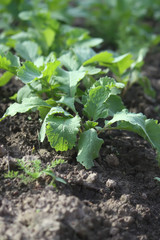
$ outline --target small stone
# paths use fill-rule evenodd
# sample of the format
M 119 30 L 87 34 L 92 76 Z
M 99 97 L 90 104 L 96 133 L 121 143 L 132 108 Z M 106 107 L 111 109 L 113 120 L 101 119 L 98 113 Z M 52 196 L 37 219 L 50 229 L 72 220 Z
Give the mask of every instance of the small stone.
M 128 223 L 126 224 L 131 224 L 135 221 L 133 217 L 131 216 L 125 216 L 124 218 L 124 222 Z
M 147 199 L 147 194 L 146 193 L 142 193 L 142 197 L 143 199 Z
M 86 180 L 87 183 L 94 183 L 97 179 L 97 173 L 93 173 L 89 175 Z
M 109 166 L 114 167 L 120 166 L 119 165 L 119 160 L 115 154 L 110 154 L 106 156 L 106 162 L 107 162 Z
M 127 194 L 123 194 L 122 196 L 121 194 L 120 201 L 123 201 L 121 202 L 126 203 L 130 200 L 130 196 Z
M 109 188 L 115 188 L 117 184 L 116 181 L 112 180 L 113 179 L 108 179 L 106 183 L 106 186 Z

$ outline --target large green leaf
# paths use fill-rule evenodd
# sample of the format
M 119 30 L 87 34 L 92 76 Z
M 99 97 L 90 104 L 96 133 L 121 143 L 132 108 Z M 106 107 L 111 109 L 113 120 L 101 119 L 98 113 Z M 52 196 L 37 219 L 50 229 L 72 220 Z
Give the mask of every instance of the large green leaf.
M 95 62 L 102 63 L 112 63 L 114 59 L 112 55 L 113 54 L 106 51 L 103 52 L 99 53 L 95 55 L 83 63 L 83 65 L 85 65 L 90 64 Z
M 65 117 L 72 117 L 72 115 L 66 111 L 61 107 L 52 107 L 47 113 L 45 117 L 39 133 L 39 139 L 42 143 L 43 142 L 45 138 L 46 130 L 47 121 L 50 115 L 51 116 L 56 114 L 61 115 Z M 43 112 L 46 113 L 46 109 L 44 109 Z M 41 114 L 42 116 L 42 113 Z
M 66 70 L 59 69 L 58 74 L 59 72 L 59 76 L 56 77 L 56 79 L 61 85 L 60 89 L 66 93 L 68 97 L 74 97 L 75 95 L 76 90 L 77 86 L 77 83 L 85 76 L 85 72 L 77 71 L 64 71 Z
M 50 108 L 51 106 L 41 99 L 37 97 L 31 97 L 28 99 L 29 98 L 24 98 L 22 102 L 22 103 L 18 104 L 20 103 L 15 103 L 13 104 L 9 107 L 8 108 L 3 116 L 0 120 L 0 121 L 4 119 L 5 117 L 9 116 L 13 116 L 17 114 L 18 113 L 24 113 L 34 108 L 42 107 L 43 106 L 48 107 Z
M 13 73 L 6 71 L 8 72 L 3 73 L 3 74 L 0 78 L 0 87 L 3 86 L 9 82 L 10 80 L 14 75 L 15 74 L 11 74 Z
M 100 70 L 102 69 L 91 66 L 85 66 L 87 67 L 81 66 L 79 70 L 79 71 L 83 71 L 86 72 L 87 75 L 94 75 L 99 73 L 100 72 L 102 71 Z
M 73 48 L 73 50 L 75 54 L 78 59 L 78 61 L 80 64 L 81 65 L 87 60 L 94 56 L 95 54 L 95 53 L 92 48 L 84 47 L 77 46 Z
M 145 122 L 145 128 L 147 133 L 146 136 L 146 140 L 147 140 L 151 143 L 153 147 L 157 149 L 160 154 L 160 124 L 158 124 L 158 121 L 153 119 L 146 119 Z
M 5 45 L 0 43 L 0 53 L 4 54 L 5 52 L 9 51 L 9 47 Z
M 114 59 L 114 60 L 110 67 L 112 71 L 116 74 L 120 76 L 130 67 L 132 66 L 130 65 L 134 62 L 132 58 L 132 55 L 127 53 L 127 54 L 122 55 Z
M 77 42 L 76 45 L 78 47 L 89 48 L 94 47 L 102 43 L 104 41 L 100 38 L 89 38 L 91 39 L 86 39 L 82 41 Z
M 21 80 L 21 81 L 25 83 L 25 84 L 30 83 L 37 78 L 41 77 L 42 75 L 40 71 L 32 62 L 28 61 L 27 60 L 21 68 L 19 68 L 18 72 L 17 76 L 18 74 L 18 76 Z
M 51 47 L 55 38 L 55 34 L 56 35 L 54 30 L 53 29 L 48 27 L 49 28 L 45 28 L 45 30 L 43 32 L 44 37 L 48 47 Z
M 3 69 L 8 71 L 14 74 L 16 74 L 16 72 L 17 68 L 20 66 L 19 58 L 13 55 L 12 53 L 8 52 L 6 55 L 2 54 L 4 55 L 0 55 L 0 69 Z
M 65 105 L 71 109 L 72 111 L 76 113 L 76 111 L 74 103 L 75 99 L 71 97 L 62 96 L 60 100 L 56 102 L 59 103 L 64 104 Z
M 53 116 L 49 116 L 47 120 L 47 128 L 46 133 L 49 141 L 51 145 L 51 147 L 55 148 L 56 151 L 67 151 L 68 149 L 72 149 L 76 142 L 77 138 L 77 134 L 79 130 L 80 124 L 80 119 L 77 115 L 73 118 L 69 118 L 58 116 L 57 117 Z
M 122 111 L 125 107 L 122 101 L 120 96 L 114 95 L 109 95 L 111 96 L 107 99 L 106 103 L 106 107 L 108 110 L 108 116 L 114 116 L 114 114 L 116 114 L 118 112 Z
M 126 130 L 134 132 L 138 134 L 148 141 L 150 144 L 160 152 L 160 124 L 158 124 L 158 121 L 151 119 L 146 119 L 146 117 L 141 113 L 138 114 L 134 113 L 130 113 L 125 109 L 120 112 L 115 114 L 113 118 L 109 121 L 105 121 L 105 126 L 106 128 L 110 128 L 110 127 L 113 123 L 117 122 L 117 126 L 114 126 L 114 130 L 115 128 L 117 129 Z
M 60 61 L 55 60 L 54 62 L 50 62 L 46 63 L 45 67 L 42 73 L 44 78 L 48 78 L 46 80 L 49 82 L 53 74 L 57 68 L 60 64 Z
M 80 63 L 79 63 L 77 58 L 75 54 L 74 54 L 70 51 L 66 53 L 59 58 L 59 60 L 63 66 L 65 66 L 66 69 L 70 71 L 73 71 L 78 70 L 78 69 L 80 65 Z
M 124 88 L 125 85 L 122 83 L 116 82 L 115 79 L 114 79 L 110 77 L 103 77 L 101 78 L 97 81 L 96 81 L 94 85 L 95 87 L 100 86 L 102 86 L 106 88 L 110 89 L 110 94 L 116 95 L 120 93 L 121 93 L 121 89 Z
M 113 57 L 112 53 L 105 51 L 106 52 L 102 52 L 95 55 L 91 58 L 83 63 L 83 65 L 92 64 L 90 63 L 98 62 L 100 65 L 108 67 L 116 74 L 120 76 L 130 67 L 133 62 L 132 55 L 127 53 L 127 54 L 122 55 L 118 57 L 114 58 Z
M 94 164 L 93 160 L 98 157 L 100 148 L 104 141 L 102 139 L 98 138 L 96 130 L 95 130 L 92 128 L 82 133 L 79 140 L 78 147 L 78 152 L 77 161 L 81 163 L 86 169 L 90 169 Z
M 17 43 L 17 44 L 15 48 L 15 49 L 20 56 L 24 59 L 29 61 L 33 61 L 33 63 L 38 56 L 38 46 L 35 42 L 29 41 L 25 41 L 21 43 Z
M 87 102 L 84 107 L 84 111 L 85 115 L 87 115 L 89 119 L 95 121 L 100 118 L 106 118 L 108 115 L 108 110 L 105 103 L 110 94 L 110 90 L 102 86 L 98 86 L 94 88 L 91 88 L 89 92 L 89 96 L 87 100 Z

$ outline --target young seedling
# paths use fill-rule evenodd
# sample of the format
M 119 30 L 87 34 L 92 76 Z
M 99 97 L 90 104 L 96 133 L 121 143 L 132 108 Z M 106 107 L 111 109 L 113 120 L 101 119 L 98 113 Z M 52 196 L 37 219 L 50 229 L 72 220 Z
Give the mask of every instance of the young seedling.
M 17 159 L 17 161 L 19 168 L 24 172 L 22 173 L 18 172 L 20 171 L 8 171 L 8 173 L 4 174 L 4 177 L 7 178 L 17 178 L 21 180 L 21 182 L 25 183 L 26 184 L 34 181 L 38 179 L 39 177 L 47 175 L 52 177 L 51 185 L 55 185 L 56 180 L 63 183 L 66 184 L 66 181 L 64 179 L 57 177 L 54 173 L 52 169 L 59 164 L 63 164 L 65 161 L 62 159 L 58 160 L 58 161 L 56 160 L 47 166 L 47 168 L 43 169 L 42 169 L 41 165 L 41 161 L 37 159 L 38 160 L 27 161 L 27 162 L 23 159 Z

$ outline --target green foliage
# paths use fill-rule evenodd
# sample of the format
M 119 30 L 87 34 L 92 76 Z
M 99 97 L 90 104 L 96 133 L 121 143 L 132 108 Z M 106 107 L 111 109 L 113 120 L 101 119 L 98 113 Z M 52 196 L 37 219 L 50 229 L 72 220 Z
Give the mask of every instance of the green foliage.
M 33 61 L 34 62 L 38 56 L 38 44 L 34 43 L 36 42 L 29 41 L 25 41 L 21 43 L 17 43 L 17 46 L 16 44 L 15 49 L 18 55 L 22 57 L 24 59 L 29 61 Z
M 70 0 L 51 0 L 43 1 L 9 0 L 0 2 L 0 15 L 2 33 L 0 33 L 0 69 L 5 71 L 0 78 L 0 86 L 5 85 L 14 75 L 22 81 L 24 85 L 13 98 L 17 97 L 17 102 L 9 106 L 0 121 L 9 116 L 30 111 L 38 111 L 42 124 L 39 134 L 39 141 L 43 142 L 46 135 L 51 146 L 57 151 L 66 151 L 75 147 L 78 153 L 77 160 L 88 169 L 94 165 L 94 159 L 98 157 L 103 140 L 98 137 L 98 133 L 112 129 L 117 129 L 135 132 L 144 138 L 160 153 L 160 127 L 157 121 L 150 119 L 141 114 L 128 113 L 121 99 L 121 89 L 125 93 L 132 84 L 138 81 L 148 95 L 154 98 L 155 94 L 148 79 L 139 72 L 144 64 L 143 60 L 150 46 L 154 43 L 158 44 L 159 38 L 154 37 L 149 26 L 144 22 L 146 17 L 159 18 L 155 7 L 160 6 L 158 0 L 152 3 L 148 0 L 144 2 L 129 0 L 115 1 L 76 0 L 73 7 Z M 23 162 L 19 162 L 27 175 L 32 179 L 37 178 L 43 173 L 50 175 L 54 178 L 54 173 L 49 169 L 40 170 L 40 162 L 36 161 L 32 171 L 27 169 Z M 91 27 L 91 32 L 100 33 L 95 38 L 91 38 L 88 30 L 70 25 L 73 17 L 82 17 L 85 23 Z M 109 51 L 96 52 L 103 42 L 98 36 L 103 36 L 108 45 L 117 48 L 117 52 Z M 108 77 L 109 70 L 112 74 L 113 78 Z M 14 50 L 15 56 L 8 50 Z M 9 173 L 11 177 L 16 173 Z M 23 62 L 20 63 L 19 56 Z
M 146 117 L 141 113 L 137 114 L 133 113 L 130 113 L 125 109 L 120 112 L 116 113 L 110 121 L 105 121 L 105 126 L 106 128 L 110 128 L 110 127 L 113 123 L 117 123 L 117 124 L 116 128 L 115 126 L 112 128 L 117 129 L 126 130 L 130 131 L 135 132 L 141 136 L 149 142 L 150 142 L 153 147 L 157 149 L 158 152 L 160 152 L 159 134 L 160 130 L 160 124 L 158 124 L 158 121 L 151 119 L 146 119 Z
M 67 151 L 68 149 L 72 149 L 75 144 L 77 139 L 76 136 L 79 130 L 80 124 L 80 118 L 77 116 L 70 118 L 69 118 L 58 116 L 57 117 L 49 116 L 47 119 L 47 128 L 46 133 L 49 141 L 51 145 L 51 147 L 55 148 L 56 151 Z
M 93 165 L 94 166 L 93 160 L 98 157 L 99 153 L 99 151 L 103 143 L 103 140 L 99 138 L 98 139 L 97 133 L 95 129 L 92 128 L 88 130 L 83 132 L 80 137 L 78 145 L 78 152 L 77 161 L 81 163 L 86 169 L 90 169 Z
M 1 56 L 0 54 L 0 69 L 3 69 L 8 71 L 14 74 L 15 74 L 18 67 L 20 67 L 20 65 L 19 58 L 12 54 L 13 53 L 8 52 L 6 55 L 2 54 Z
M 4 176 L 6 178 L 12 178 L 10 179 L 15 178 L 18 176 L 19 172 L 17 171 L 15 171 L 11 170 L 13 171 L 8 171 L 8 173 L 5 173 Z
M 14 75 L 15 74 L 11 74 L 13 73 L 7 71 L 7 72 L 4 73 L 0 78 L 0 87 L 1 87 L 7 84 Z
M 92 0 L 75 0 L 74 8 L 68 10 L 73 17 L 73 21 L 75 17 L 81 17 L 85 23 L 85 24 L 91 31 L 92 36 L 100 36 L 105 40 L 104 43 L 110 46 L 115 49 L 116 47 L 120 53 L 130 52 L 136 56 L 141 47 L 148 47 L 152 45 L 153 39 L 156 38 L 150 23 L 147 19 L 151 19 L 155 20 L 160 19 L 159 9 L 160 3 L 158 0 L 154 0 L 152 3 L 150 0 L 143 1 L 135 0 L 122 0 L 120 1 L 116 0 L 112 1 L 108 0 L 98 0 L 100 1 Z
M 154 179 L 160 182 L 160 178 L 159 177 L 155 177 Z
M 42 169 L 41 162 L 40 160 L 34 160 L 26 161 L 23 159 L 17 159 L 17 164 L 19 167 L 23 172 L 23 173 L 18 172 L 20 171 L 8 171 L 8 173 L 4 174 L 4 177 L 7 178 L 16 178 L 20 179 L 23 183 L 27 184 L 34 181 L 40 177 L 44 175 L 48 175 L 52 177 L 52 181 L 51 184 L 52 184 L 56 181 L 62 182 L 62 183 L 66 184 L 66 182 L 62 179 L 58 177 L 53 173 L 52 168 L 56 167 L 59 164 L 63 164 L 65 161 L 62 159 L 56 160 L 54 161 L 44 169 Z
M 30 83 L 31 82 L 37 78 L 41 76 L 41 72 L 38 69 L 32 62 L 26 61 L 24 65 L 18 70 L 18 76 L 22 81 L 22 82 L 26 83 Z
M 11 105 L 1 119 L 2 120 L 8 116 L 13 116 L 18 113 L 22 113 L 30 111 L 38 111 L 42 121 L 42 125 L 39 135 L 39 140 L 43 142 L 46 134 L 51 146 L 57 151 L 66 151 L 75 147 L 78 149 L 77 161 L 84 165 L 87 169 L 94 165 L 94 159 L 98 157 L 99 151 L 104 140 L 98 138 L 98 133 L 111 129 L 117 129 L 135 132 L 145 139 L 160 153 L 160 142 L 159 138 L 160 130 L 160 125 L 154 119 L 148 119 L 142 114 L 129 113 L 125 108 L 119 95 L 125 85 L 121 82 L 117 82 L 115 79 L 107 77 L 99 77 L 105 71 L 99 72 L 96 67 L 89 65 L 96 60 L 104 66 L 107 62 L 106 57 L 110 59 L 110 68 L 119 69 L 119 72 L 124 72 L 132 62 L 128 54 L 119 58 L 115 58 L 106 52 L 97 56 L 97 53 L 89 59 L 85 68 L 86 62 L 85 56 L 82 63 L 81 55 L 85 53 L 81 49 L 77 58 L 73 60 L 74 52 L 68 52 L 67 58 L 72 58 L 68 65 L 69 69 L 64 70 L 63 66 L 67 64 L 62 56 L 62 63 L 54 58 L 49 57 L 47 61 L 43 61 L 42 65 L 38 67 L 31 61 L 26 61 L 17 70 L 17 75 L 26 85 L 17 93 L 17 99 L 20 101 Z M 32 177 L 38 177 L 39 170 L 34 172 Z M 115 122 L 118 126 L 111 127 Z M 73 62 L 75 67 L 69 67 Z M 52 174 L 48 169 L 47 174 Z M 107 121 L 108 118 L 112 119 Z M 99 124 L 101 120 L 101 125 Z M 88 49 L 87 56 L 89 51 Z

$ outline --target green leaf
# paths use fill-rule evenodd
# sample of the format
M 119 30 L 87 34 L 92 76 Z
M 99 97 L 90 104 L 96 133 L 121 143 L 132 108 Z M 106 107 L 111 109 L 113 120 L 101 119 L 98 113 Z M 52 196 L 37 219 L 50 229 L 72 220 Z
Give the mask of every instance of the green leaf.
M 150 119 L 146 119 L 145 121 L 146 135 L 145 139 L 150 142 L 153 147 L 157 149 L 160 154 L 160 123 L 159 125 L 157 120 Z
M 59 60 L 63 66 L 65 66 L 67 70 L 72 71 L 78 70 L 78 69 L 80 65 L 80 63 L 79 63 L 77 58 L 75 54 L 74 55 L 71 51 L 69 52 L 68 52 L 63 55 L 59 58 Z
M 10 80 L 10 79 L 15 75 L 10 72 L 7 72 L 3 73 L 3 74 L 0 78 L 0 87 L 3 86 L 9 82 Z
M 95 54 L 95 53 L 92 48 L 86 48 L 78 46 L 76 47 L 74 47 L 73 50 L 75 54 L 78 59 L 78 61 L 80 64 L 81 65 L 87 60 L 94 56 Z
M 93 119 L 93 121 L 95 121 L 100 118 L 106 118 L 108 115 L 108 109 L 106 107 L 105 102 L 109 96 L 110 92 L 110 90 L 102 86 L 98 86 L 94 88 L 91 88 L 89 92 L 89 96 L 87 100 L 87 102 L 84 107 L 84 112 L 86 116 L 88 116 L 89 119 Z
M 155 177 L 154 179 L 160 182 L 160 177 Z
M 44 78 L 47 78 L 48 83 L 49 82 L 53 74 L 57 68 L 60 64 L 60 61 L 55 60 L 54 62 L 49 62 L 46 64 L 44 69 L 42 73 Z
M 34 108 L 37 108 L 41 106 L 45 106 L 50 108 L 51 106 L 46 103 L 46 102 L 41 99 L 37 97 L 31 97 L 28 99 L 29 98 L 24 98 L 21 104 L 17 103 L 12 104 L 10 107 L 9 106 L 5 113 L 0 120 L 1 122 L 5 117 L 9 116 L 13 116 L 17 114 L 18 113 L 24 113 Z
M 120 88 L 122 88 L 124 85 L 122 83 L 118 83 L 112 78 L 107 77 L 103 77 L 96 81 L 92 88 L 89 90 L 89 96 L 86 103 L 85 104 L 84 109 L 84 113 L 89 117 L 87 118 L 92 119 L 95 121 L 100 118 L 106 118 L 110 113 L 111 115 L 112 107 L 114 108 L 113 113 L 116 109 L 118 110 L 122 110 L 123 105 L 119 98 L 117 97 L 109 99 L 111 100 L 107 100 L 110 96 L 111 95 L 115 95 L 119 93 L 120 93 L 119 87 Z M 114 99 L 114 102 L 112 103 L 111 99 Z M 115 106 L 118 102 L 119 106 Z
M 76 142 L 77 138 L 77 134 L 79 130 L 80 124 L 80 119 L 77 115 L 73 118 L 69 118 L 58 116 L 57 117 L 49 116 L 47 119 L 47 128 L 46 133 L 49 141 L 51 145 L 51 147 L 55 148 L 56 151 L 67 151 L 68 149 L 72 149 Z
M 16 69 L 20 67 L 20 62 L 19 57 L 18 57 L 14 55 L 10 52 L 9 51 L 6 55 L 6 57 L 10 62 L 10 67 L 12 67 L 16 72 Z
M 20 103 L 21 103 L 24 98 L 36 97 L 35 96 L 35 95 L 32 91 L 32 89 L 27 85 L 25 85 L 21 88 L 20 88 L 17 94 L 17 102 Z
M 67 183 L 65 180 L 61 178 L 56 176 L 53 172 L 52 170 L 46 170 L 48 169 L 42 171 L 45 173 L 45 174 L 50 176 L 55 180 L 65 184 Z
M 98 62 L 100 65 L 109 67 L 114 73 L 121 76 L 131 65 L 134 62 L 132 58 L 132 55 L 127 53 L 127 54 L 122 55 L 118 57 L 114 58 L 113 57 L 112 53 L 105 51 L 106 52 L 102 52 L 95 55 L 91 58 L 83 63 L 83 65 L 92 64 L 90 63 Z
M 130 66 L 131 68 L 132 63 L 134 62 L 132 58 L 132 55 L 130 54 L 125 54 L 123 55 L 122 55 L 114 59 L 114 60 L 110 67 L 112 71 L 116 74 L 121 76 Z
M 34 80 L 41 77 L 42 75 L 38 68 L 31 62 L 30 61 L 26 61 L 22 67 L 20 68 L 19 69 L 17 73 L 17 75 L 21 80 L 23 83 L 28 84 L 26 83 L 30 83 Z
M 147 77 L 143 76 L 142 78 L 138 78 L 138 82 L 143 88 L 145 94 L 153 98 L 155 98 L 156 94 L 156 92 L 152 87 L 151 82 Z
M 90 129 L 91 128 L 95 128 L 98 124 L 98 122 L 90 121 L 89 120 L 85 122 L 84 126 L 86 130 Z
M 72 117 L 72 115 L 66 111 L 61 107 L 52 107 L 45 117 L 39 133 L 39 139 L 42 143 L 44 141 L 46 132 L 46 128 L 48 117 L 53 115 L 57 114 L 67 117 Z M 43 113 L 41 111 L 41 116 L 45 111 L 46 113 L 46 108 Z
M 0 53 L 4 53 L 8 51 L 9 49 L 9 47 L 3 44 L 0 44 Z
M 115 113 L 122 111 L 125 107 L 121 99 L 122 98 L 116 95 L 109 95 L 111 96 L 107 99 L 106 103 L 106 107 L 108 110 L 108 116 L 114 116 Z
M 56 36 L 55 31 L 52 30 L 54 29 L 49 28 L 45 28 L 45 31 L 44 29 L 43 34 L 44 36 L 48 47 L 51 47 L 55 38 L 55 34 Z
M 99 153 L 99 151 L 104 141 L 102 139 L 98 138 L 96 130 L 95 130 L 92 128 L 82 133 L 79 140 L 78 147 L 78 152 L 77 161 L 81 163 L 86 169 L 90 169 L 94 164 L 93 160 L 98 157 Z
M 0 55 L 0 69 L 3 69 L 8 71 L 14 74 L 16 74 L 16 72 L 17 68 L 20 66 L 19 58 L 13 55 L 12 53 L 8 52 L 6 55 L 2 54 L 4 55 Z
M 35 61 L 35 60 L 38 56 L 38 46 L 35 42 L 29 41 L 25 41 L 21 43 L 17 43 L 17 46 L 16 44 L 15 49 L 20 56 L 24 59 L 30 61 Z
M 92 39 L 87 39 L 76 43 L 76 47 L 77 46 L 85 48 L 89 48 L 94 47 L 102 43 L 104 41 L 100 38 L 90 38 Z
M 83 63 L 83 65 L 91 64 L 92 63 L 97 62 L 101 64 L 102 63 L 112 63 L 114 59 L 112 55 L 113 54 L 106 51 L 99 53 L 95 55 Z
M 68 97 L 74 97 L 76 92 L 77 84 L 85 75 L 85 72 L 77 71 L 68 71 L 68 72 L 64 70 L 60 69 L 59 68 L 59 72 L 58 72 L 60 76 L 57 76 L 56 79 L 62 86 L 59 88 L 62 90 L 66 93 L 67 93 Z
M 87 67 L 81 66 L 79 70 L 79 71 L 83 71 L 86 72 L 87 75 L 94 75 L 99 73 L 100 72 L 102 71 L 100 70 L 102 69 L 91 66 L 85 66 Z
M 64 104 L 65 105 L 71 109 L 72 111 L 76 113 L 76 111 L 74 103 L 75 99 L 71 97 L 62 96 L 60 100 L 56 102 L 59 103 Z
M 29 20 L 33 17 L 34 13 L 31 11 L 23 11 L 19 13 L 19 18 L 25 21 L 28 20 Z
M 146 117 L 141 113 L 137 114 L 133 113 L 129 113 L 126 109 L 124 109 L 120 112 L 115 114 L 113 118 L 109 121 L 105 121 L 105 126 L 106 128 L 110 128 L 110 125 L 116 122 L 117 122 L 117 126 L 113 128 L 116 129 L 118 129 L 131 131 L 136 133 L 143 137 L 145 139 L 156 149 L 160 152 L 160 137 L 159 139 L 160 133 L 160 124 L 158 124 L 158 121 L 151 119 L 146 119 Z

